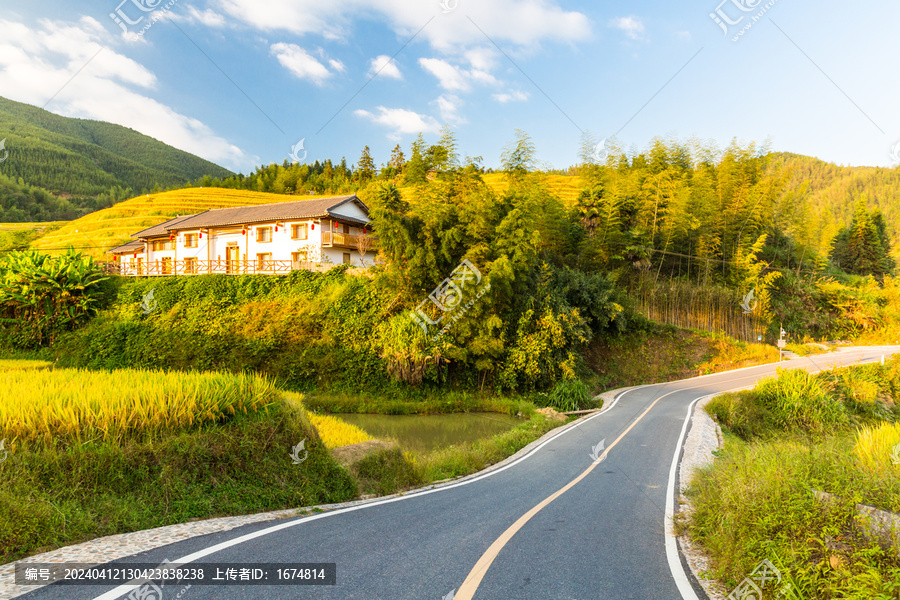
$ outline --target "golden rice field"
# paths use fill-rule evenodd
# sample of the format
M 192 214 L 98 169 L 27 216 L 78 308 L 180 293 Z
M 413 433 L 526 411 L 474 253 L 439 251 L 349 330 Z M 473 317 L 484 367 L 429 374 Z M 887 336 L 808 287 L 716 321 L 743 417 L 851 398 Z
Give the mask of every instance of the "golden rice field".
M 217 188 L 189 188 L 136 197 L 70 222 L 34 241 L 31 247 L 46 251 L 63 251 L 71 245 L 98 259 L 104 259 L 107 250 L 130 240 L 130 234 L 153 226 L 180 215 L 194 214 L 210 209 L 294 201 L 332 196 L 336 194 L 318 195 L 286 195 Z
M 22 360 L 0 359 L 0 372 L 12 370 L 35 370 L 46 369 L 52 366 L 52 362 L 40 360 Z
M 320 415 L 312 413 L 307 413 L 307 417 L 312 424 L 317 430 L 326 448 L 331 449 L 367 441 L 374 439 L 363 430 L 356 426 L 346 422 L 337 417 L 326 415 Z
M 245 374 L 163 372 L 127 369 L 108 372 L 63 369 L 51 370 L 18 369 L 0 372 L 0 439 L 7 439 L 7 448 L 35 443 L 46 444 L 59 440 L 69 443 L 100 441 L 120 443 L 132 436 L 149 437 L 224 420 L 233 415 L 255 412 L 275 403 L 279 394 L 273 382 L 260 376 Z
M 544 184 L 549 191 L 555 196 L 559 198 L 568 207 L 574 206 L 577 200 L 581 187 L 581 178 L 576 176 L 558 175 L 544 175 Z M 483 179 L 495 194 L 502 194 L 508 189 L 508 180 L 506 174 L 502 173 L 492 173 L 483 175 Z
M 302 409 L 306 417 L 317 430 L 322 441 L 326 448 L 331 449 L 368 441 L 372 439 L 365 431 L 334 416 L 311 413 L 305 410 L 302 405 L 303 395 L 294 392 L 282 391 L 282 397 L 293 406 Z

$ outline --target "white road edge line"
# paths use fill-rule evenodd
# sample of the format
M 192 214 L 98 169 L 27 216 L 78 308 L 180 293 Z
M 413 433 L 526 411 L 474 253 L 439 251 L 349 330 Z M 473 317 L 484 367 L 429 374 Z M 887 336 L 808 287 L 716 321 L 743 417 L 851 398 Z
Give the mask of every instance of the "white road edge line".
M 740 387 L 703 396 L 696 399 L 689 405 L 685 419 L 670 469 L 665 510 L 665 545 L 667 561 L 674 580 L 683 600 L 699 600 L 690 582 L 690 578 L 681 562 L 674 530 L 674 516 L 675 484 L 679 461 L 688 426 L 691 420 L 694 408 L 697 403 L 704 399 L 723 394 L 753 388 L 754 384 L 749 386 Z M 892 354 L 896 352 L 897 347 L 882 346 L 857 348 L 844 354 L 863 354 L 868 351 L 890 349 Z M 851 366 L 862 364 L 867 361 L 858 359 L 847 365 L 840 364 L 830 366 L 830 368 Z M 814 361 L 810 361 L 816 370 L 808 369 L 812 373 L 822 372 L 825 368 L 819 368 Z M 731 373 L 755 367 L 726 372 Z M 877 356 L 870 360 L 879 360 Z
M 670 468 L 665 509 L 665 547 L 668 564 L 677 588 L 683 600 L 699 600 L 690 582 L 690 578 L 685 571 L 681 562 L 674 530 L 674 516 L 675 484 L 680 455 L 695 405 L 702 399 L 712 396 L 706 395 L 696 399 L 689 405 L 687 413 L 676 448 L 672 463 Z
M 254 532 L 210 547 L 171 561 L 175 564 L 188 564 L 215 553 L 257 538 L 311 521 L 332 516 L 419 497 L 468 485 L 495 475 L 508 469 L 528 459 L 549 443 L 565 435 L 591 420 L 610 411 L 626 393 L 646 386 L 636 386 L 619 393 L 610 406 L 595 414 L 581 420 L 546 440 L 522 457 L 504 466 L 477 477 L 461 482 L 388 499 L 309 516 Z M 129 584 L 123 584 L 96 597 L 92 600 L 115 600 L 127 593 L 140 587 L 144 582 Z

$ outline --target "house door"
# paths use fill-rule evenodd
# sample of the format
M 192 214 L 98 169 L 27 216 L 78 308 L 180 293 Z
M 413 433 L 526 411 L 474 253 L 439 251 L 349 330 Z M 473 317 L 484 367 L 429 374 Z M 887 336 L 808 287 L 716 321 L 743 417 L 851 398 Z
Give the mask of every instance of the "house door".
M 144 258 L 140 257 L 136 259 L 137 261 L 137 274 L 139 275 L 143 275 L 144 273 L 143 263 L 143 259 Z
M 236 246 L 226 247 L 226 273 L 230 274 L 239 272 L 239 247 Z

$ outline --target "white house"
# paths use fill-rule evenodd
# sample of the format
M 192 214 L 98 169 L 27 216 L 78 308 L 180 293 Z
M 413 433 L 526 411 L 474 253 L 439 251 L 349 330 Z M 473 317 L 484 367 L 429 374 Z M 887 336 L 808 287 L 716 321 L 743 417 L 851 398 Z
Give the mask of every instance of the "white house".
M 215 273 L 244 274 L 252 273 L 283 274 L 297 269 L 326 270 L 337 263 L 363 266 L 374 259 L 374 244 L 366 229 L 370 223 L 368 207 L 354 195 L 230 208 L 213 209 L 194 215 L 180 216 L 132 235 L 135 240 L 109 251 L 118 265 L 118 273 L 125 275 L 185 275 Z

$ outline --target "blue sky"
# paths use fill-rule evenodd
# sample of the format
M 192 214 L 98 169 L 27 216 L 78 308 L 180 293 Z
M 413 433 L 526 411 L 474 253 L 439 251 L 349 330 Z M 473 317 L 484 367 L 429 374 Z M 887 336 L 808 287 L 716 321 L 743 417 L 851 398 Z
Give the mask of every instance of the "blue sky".
M 576 163 L 581 135 L 588 131 L 598 140 L 614 137 L 619 147 L 641 149 L 655 136 L 701 139 L 724 147 L 734 138 L 843 164 L 893 166 L 900 162 L 900 81 L 895 26 L 900 19 L 900 4 L 893 2 L 840 3 L 830 0 L 689 0 L 685 2 L 532 0 L 48 0 L 25 4 L 18 0 L 0 0 L 0 96 L 37 105 L 59 114 L 116 122 L 245 174 L 260 164 L 284 161 L 300 139 L 309 161 L 328 158 L 355 163 L 367 143 L 377 163 L 384 163 L 398 141 L 406 151 L 419 130 L 432 142 L 445 122 L 456 131 L 461 156 L 483 156 L 485 165 L 497 167 L 502 150 L 520 127 L 532 136 L 543 164 L 560 169 Z

